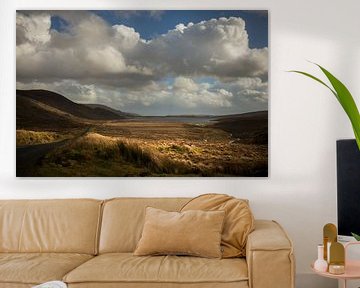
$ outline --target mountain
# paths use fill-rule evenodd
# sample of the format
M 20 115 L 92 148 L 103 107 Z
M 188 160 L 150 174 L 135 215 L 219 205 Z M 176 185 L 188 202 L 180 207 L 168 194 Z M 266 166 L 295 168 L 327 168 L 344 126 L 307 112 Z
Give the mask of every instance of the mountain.
M 103 109 L 109 111 L 118 115 L 122 117 L 136 117 L 140 116 L 139 114 L 131 113 L 129 113 L 114 109 L 109 107 L 105 105 L 97 104 L 84 104 L 87 106 L 94 109 Z
M 267 120 L 268 118 L 268 111 L 266 110 L 262 111 L 246 112 L 245 113 L 237 114 L 226 114 L 228 115 L 213 116 L 217 119 L 243 119 L 243 120 L 247 119 L 256 120 L 254 119 L 261 120 Z
M 38 128 L 36 129 L 65 128 L 75 128 L 83 126 L 81 119 L 45 104 L 37 101 L 30 98 L 21 96 L 16 96 L 16 125 L 17 129 L 31 129 Z
M 17 98 L 22 97 L 33 100 L 54 108 L 65 113 L 67 113 L 80 118 L 94 120 L 115 120 L 122 119 L 126 118 L 126 116 L 115 112 L 110 108 L 105 106 L 100 107 L 92 107 L 85 104 L 80 104 L 76 103 L 57 93 L 45 90 L 17 90 L 16 92 Z
M 252 112 L 240 114 L 228 115 L 220 116 L 215 119 L 215 123 L 210 126 L 221 129 L 230 133 L 232 137 L 236 139 L 236 141 L 241 140 L 242 142 L 246 142 L 254 144 L 268 144 L 268 111 L 259 111 L 255 112 Z

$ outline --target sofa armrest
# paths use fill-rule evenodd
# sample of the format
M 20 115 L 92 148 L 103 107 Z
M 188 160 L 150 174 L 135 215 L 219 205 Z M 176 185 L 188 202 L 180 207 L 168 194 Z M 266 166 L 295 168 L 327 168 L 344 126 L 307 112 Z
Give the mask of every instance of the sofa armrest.
M 271 287 L 282 288 L 294 288 L 295 286 L 294 280 L 295 268 L 295 262 L 293 252 L 293 246 L 291 241 L 282 227 L 277 222 L 268 220 L 255 220 L 255 229 L 248 237 L 246 251 L 246 258 L 248 266 L 249 280 L 249 288 L 267 288 Z

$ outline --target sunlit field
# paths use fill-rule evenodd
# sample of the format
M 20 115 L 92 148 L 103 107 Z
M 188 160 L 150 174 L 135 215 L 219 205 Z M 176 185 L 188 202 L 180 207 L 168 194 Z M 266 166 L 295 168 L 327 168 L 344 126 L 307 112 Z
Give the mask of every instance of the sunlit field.
M 243 139 L 233 138 L 232 134 L 221 129 L 215 128 L 213 124 L 199 125 L 171 122 L 156 122 L 136 120 L 137 121 L 121 121 L 103 122 L 93 125 L 89 132 L 76 138 L 77 130 L 73 131 L 73 140 L 70 140 L 62 146 L 55 149 L 42 158 L 33 170 L 33 176 L 164 176 L 267 176 L 267 143 L 257 143 L 256 134 Z M 35 132 L 18 130 L 17 145 L 45 143 L 65 138 L 72 134 L 69 131 L 63 134 L 56 132 Z

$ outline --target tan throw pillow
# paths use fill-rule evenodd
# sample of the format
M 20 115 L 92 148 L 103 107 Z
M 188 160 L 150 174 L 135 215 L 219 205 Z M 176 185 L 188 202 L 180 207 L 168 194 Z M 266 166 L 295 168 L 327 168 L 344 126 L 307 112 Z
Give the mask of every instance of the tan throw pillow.
M 182 212 L 170 212 L 150 207 L 146 208 L 145 220 L 141 237 L 133 254 L 138 256 L 151 255 L 189 255 L 210 258 L 221 258 L 221 235 L 225 213 L 224 211 L 193 211 L 193 210 Z
M 202 210 L 213 211 L 222 210 L 226 213 L 222 235 L 221 247 L 223 252 L 222 254 L 222 258 L 243 257 L 246 253 L 246 243 L 248 234 L 254 230 L 254 218 L 248 204 L 248 200 L 240 200 L 228 195 L 220 194 L 203 194 L 191 200 L 182 207 L 181 211 L 196 210 Z

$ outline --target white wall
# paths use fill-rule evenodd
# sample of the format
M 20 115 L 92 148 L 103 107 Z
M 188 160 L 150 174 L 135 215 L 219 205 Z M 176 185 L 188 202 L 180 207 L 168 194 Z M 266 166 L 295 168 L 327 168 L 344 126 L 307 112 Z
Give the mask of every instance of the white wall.
M 242 0 L 215 1 L 211 0 L 186 1 L 142 0 L 64 0 L 60 1 L 38 0 L 2 0 L 0 7 L 0 70 L 0 198 L 55 198 L 84 197 L 105 198 L 117 196 L 192 196 L 208 192 L 226 193 L 250 199 L 256 217 L 278 220 L 287 230 L 294 242 L 297 261 L 298 287 L 335 287 L 335 282 L 322 284 L 322 279 L 312 274 L 308 266 L 316 255 L 316 246 L 321 240 L 322 226 L 328 222 L 336 222 L 336 182 L 335 139 L 352 137 L 350 126 L 342 110 L 327 90 L 307 79 L 284 71 L 295 68 L 316 71 L 306 60 L 312 60 L 324 65 L 346 83 L 354 95 L 360 96 L 360 39 L 359 35 L 360 19 L 358 12 L 360 5 L 357 0 L 340 1 L 314 0 L 291 1 L 285 0 Z M 225 178 L 201 179 L 129 179 L 123 178 L 101 179 L 15 179 L 15 9 L 85 9 L 89 8 L 104 9 L 138 8 L 147 9 L 186 9 L 190 8 L 209 9 L 269 9 L 271 65 L 270 74 L 271 91 L 270 110 L 270 177 L 266 179 Z

